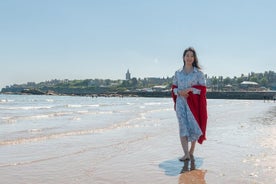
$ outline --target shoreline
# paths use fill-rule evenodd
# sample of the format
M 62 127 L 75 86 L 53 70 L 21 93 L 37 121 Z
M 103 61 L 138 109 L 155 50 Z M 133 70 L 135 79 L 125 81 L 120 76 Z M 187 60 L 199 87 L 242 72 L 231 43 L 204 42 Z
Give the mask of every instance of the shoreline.
M 63 94 L 51 92 L 44 92 L 36 90 L 29 90 L 25 91 L 19 92 L 14 92 L 0 93 L 0 94 L 13 95 L 42 95 L 63 96 L 80 96 L 101 97 L 152 97 L 165 98 L 169 98 L 171 97 L 171 93 L 170 91 L 162 92 L 125 92 L 103 93 L 69 93 L 71 94 L 63 93 Z M 271 100 L 275 101 L 276 99 L 276 91 L 263 91 L 259 92 L 253 91 L 244 91 L 240 92 L 207 92 L 206 96 L 208 100 L 209 99 L 232 99 L 253 100 L 262 100 L 267 101 Z

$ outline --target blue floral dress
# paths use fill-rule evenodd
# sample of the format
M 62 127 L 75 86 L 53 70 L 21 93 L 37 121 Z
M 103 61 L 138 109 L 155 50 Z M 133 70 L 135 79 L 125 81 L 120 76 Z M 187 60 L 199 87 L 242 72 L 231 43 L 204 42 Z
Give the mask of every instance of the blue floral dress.
M 203 72 L 202 72 L 195 67 L 194 67 L 192 72 L 188 73 L 185 72 L 183 68 L 175 72 L 175 74 L 173 80 L 173 85 L 174 85 L 178 86 L 173 91 L 176 96 L 177 94 L 176 105 L 176 113 L 179 125 L 179 133 L 181 137 L 187 136 L 189 142 L 193 141 L 197 141 L 198 139 L 202 134 L 202 132 L 189 107 L 186 98 L 179 95 L 178 94 L 178 90 L 184 90 L 188 88 L 190 88 L 194 85 L 206 85 L 205 78 Z M 194 95 L 195 94 L 200 94 L 200 90 L 193 88 L 192 87 Z

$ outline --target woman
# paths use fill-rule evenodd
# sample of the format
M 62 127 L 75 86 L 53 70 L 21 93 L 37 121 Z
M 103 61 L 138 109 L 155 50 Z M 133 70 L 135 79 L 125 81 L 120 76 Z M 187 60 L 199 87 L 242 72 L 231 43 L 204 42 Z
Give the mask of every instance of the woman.
M 206 99 L 206 87 L 205 78 L 203 73 L 200 69 L 196 52 L 193 48 L 189 47 L 184 51 L 183 56 L 183 60 L 184 64 L 183 68 L 175 72 L 173 80 L 172 93 L 175 103 L 175 109 L 177 117 L 179 124 L 179 131 L 181 144 L 184 152 L 184 156 L 180 158 L 180 162 L 181 161 L 189 160 L 193 156 L 196 142 L 202 143 L 205 139 L 205 133 L 207 120 Z M 189 147 L 188 142 L 192 143 L 189 151 Z

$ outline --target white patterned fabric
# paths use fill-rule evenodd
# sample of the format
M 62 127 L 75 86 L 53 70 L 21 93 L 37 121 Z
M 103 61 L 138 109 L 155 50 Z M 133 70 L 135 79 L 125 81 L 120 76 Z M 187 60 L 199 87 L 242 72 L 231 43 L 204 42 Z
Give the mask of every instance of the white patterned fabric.
M 198 140 L 198 139 L 202 134 L 202 132 L 189 107 L 187 103 L 186 98 L 178 95 L 178 91 L 180 90 L 184 90 L 188 88 L 190 88 L 194 85 L 201 85 L 205 86 L 206 85 L 205 78 L 203 72 L 202 72 L 195 67 L 194 67 L 193 71 L 189 73 L 185 73 L 184 68 L 176 71 L 173 80 L 173 85 L 174 85 L 178 86 L 174 90 L 174 92 L 177 96 L 176 103 L 176 113 L 179 125 L 179 132 L 181 137 L 187 136 L 189 142 Z M 200 90 L 193 88 L 193 93 L 196 94 L 200 94 Z

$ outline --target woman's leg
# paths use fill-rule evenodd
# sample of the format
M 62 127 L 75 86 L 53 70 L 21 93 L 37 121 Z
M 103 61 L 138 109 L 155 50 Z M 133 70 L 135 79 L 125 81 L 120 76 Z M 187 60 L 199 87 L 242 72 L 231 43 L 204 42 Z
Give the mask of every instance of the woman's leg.
M 182 147 L 184 152 L 184 155 L 181 159 L 180 157 L 180 161 L 184 161 L 185 160 L 190 159 L 189 151 L 188 150 L 188 140 L 187 136 L 183 136 L 185 137 L 180 137 Z
M 195 145 L 196 145 L 196 141 L 192 141 L 191 146 L 189 153 L 191 155 L 195 154 L 194 153 Z

